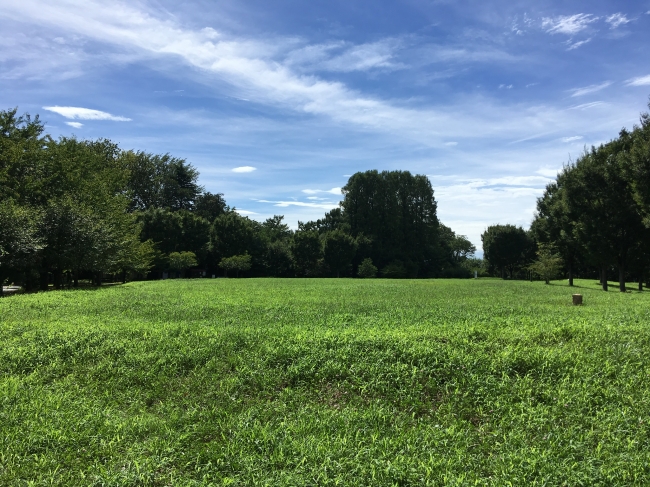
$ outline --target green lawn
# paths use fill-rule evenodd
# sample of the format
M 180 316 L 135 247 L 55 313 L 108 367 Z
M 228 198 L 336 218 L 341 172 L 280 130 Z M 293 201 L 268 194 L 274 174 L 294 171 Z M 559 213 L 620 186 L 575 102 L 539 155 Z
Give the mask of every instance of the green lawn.
M 86 291 L 65 291 L 0 299 L 0 485 L 270 485 L 515 485 L 650 485 L 650 292 L 601 292 L 594 281 L 577 281 L 577 286 L 493 280 L 355 280 L 208 279 L 143 282 Z M 571 306 L 571 292 L 582 292 L 585 306 Z

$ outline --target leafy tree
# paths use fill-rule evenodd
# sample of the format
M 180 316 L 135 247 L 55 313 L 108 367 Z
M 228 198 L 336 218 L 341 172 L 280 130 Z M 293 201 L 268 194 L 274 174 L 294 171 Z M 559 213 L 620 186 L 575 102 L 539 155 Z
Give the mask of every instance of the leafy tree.
M 350 228 L 350 235 L 356 238 L 362 234 L 372 241 L 371 259 L 381 268 L 395 260 L 401 260 L 414 269 L 410 272 L 423 274 L 434 272 L 433 266 L 439 259 L 437 206 L 430 182 L 426 176 L 420 175 L 413 176 L 407 171 L 367 171 L 354 174 L 342 189 L 344 198 L 341 204 L 343 218 Z
M 10 198 L 20 205 L 29 205 L 34 207 L 44 203 L 49 195 L 45 187 L 43 147 L 51 140 L 49 136 L 43 136 L 44 127 L 38 116 L 31 118 L 29 114 L 17 116 L 17 108 L 9 110 L 0 110 L 0 200 L 5 200 Z
M 240 271 L 244 272 L 250 270 L 252 264 L 251 261 L 251 256 L 247 254 L 242 255 L 237 255 L 225 258 L 220 261 L 219 266 L 224 270 L 226 278 L 229 270 L 233 270 L 236 271 L 236 277 L 238 277 Z
M 507 270 L 510 275 L 511 280 L 514 276 L 514 272 L 525 266 L 530 259 L 530 255 L 533 247 L 533 242 L 523 228 L 508 224 L 506 225 L 497 225 L 489 226 L 481 236 L 484 253 L 484 259 L 487 260 L 489 267 L 499 271 L 503 279 Z
M 408 271 L 404 263 L 400 260 L 395 260 L 383 268 L 381 272 L 382 276 L 387 278 L 396 279 L 400 279 L 408 277 Z
M 354 238 L 340 230 L 335 230 L 325 234 L 323 252 L 325 262 L 336 275 L 338 278 L 343 273 L 347 272 L 351 265 L 357 250 L 357 243 Z
M 650 113 L 646 112 L 641 114 L 639 126 L 635 126 L 631 135 L 632 142 L 629 151 L 624 155 L 627 178 L 631 184 L 635 200 L 641 213 L 646 227 L 650 229 Z M 650 109 L 650 102 L 648 105 Z
M 544 194 L 537 201 L 537 211 L 531 226 L 531 233 L 536 241 L 542 244 L 553 245 L 559 252 L 567 269 L 569 282 L 569 286 L 573 286 L 574 273 L 577 263 L 581 260 L 580 256 L 584 251 L 584 247 L 577 234 L 577 217 L 571 213 L 571 209 L 567 199 L 566 182 L 569 165 L 558 174 L 556 181 L 547 185 Z
M 548 285 L 550 280 L 555 278 L 560 274 L 562 267 L 562 259 L 558 254 L 554 253 L 554 249 L 548 245 L 541 244 L 537 252 L 537 260 L 528 266 L 528 269 L 535 274 L 539 275 Z
M 31 208 L 17 205 L 13 200 L 0 201 L 0 296 L 2 296 L 2 285 L 11 272 L 28 266 L 29 262 L 42 247 L 42 243 L 37 232 L 37 222 L 39 215 Z
M 264 259 L 264 264 L 268 274 L 275 277 L 287 275 L 293 264 L 293 258 L 289 244 L 282 240 L 268 242 Z
M 164 208 L 171 211 L 186 210 L 192 210 L 203 189 L 198 184 L 198 171 L 183 159 L 173 157 L 168 154 L 156 155 L 140 151 L 128 151 L 121 154 L 121 158 L 125 166 L 129 170 L 128 189 L 131 196 L 130 209 L 144 211 L 156 208 Z
M 249 254 L 251 259 L 261 261 L 265 250 L 264 242 L 261 235 L 260 224 L 245 217 L 239 215 L 234 211 L 220 216 L 215 219 L 212 225 L 211 236 L 212 254 L 214 259 L 218 262 L 223 258 L 235 255 L 240 255 Z
M 317 230 L 304 230 L 301 222 L 299 222 L 299 230 L 293 236 L 293 242 L 292 251 L 294 258 L 294 264 L 297 276 L 312 276 L 316 275 L 318 267 L 318 262 L 322 257 L 322 244 Z
M 266 220 L 261 225 L 261 230 L 264 237 L 267 241 L 274 242 L 279 240 L 286 241 L 291 237 L 292 233 L 288 226 L 283 222 L 284 216 L 278 215 L 274 215 L 273 217 Z
M 645 232 L 640 209 L 634 196 L 633 186 L 626 174 L 625 164 L 626 160 L 625 156 L 633 142 L 630 133 L 623 130 L 617 139 L 588 151 L 566 170 L 564 176 L 564 185 L 569 213 L 575 218 L 576 234 L 586 250 L 588 259 L 601 269 L 601 278 L 603 289 L 607 291 L 607 269 L 611 263 L 616 263 L 619 271 L 619 289 L 625 293 L 625 272 L 630 253 Z
M 209 191 L 198 196 L 195 202 L 194 209 L 195 214 L 205 219 L 209 222 L 212 223 L 214 219 L 232 210 L 227 205 L 222 193 L 212 194 Z
M 193 252 L 183 251 L 185 252 L 173 252 L 169 254 L 168 259 L 170 269 L 178 272 L 184 277 L 186 270 L 197 265 L 197 261 L 196 256 Z
M 377 267 L 373 265 L 371 258 L 365 258 L 359 266 L 358 271 L 358 276 L 361 278 L 373 278 L 377 276 L 377 271 L 378 271 Z

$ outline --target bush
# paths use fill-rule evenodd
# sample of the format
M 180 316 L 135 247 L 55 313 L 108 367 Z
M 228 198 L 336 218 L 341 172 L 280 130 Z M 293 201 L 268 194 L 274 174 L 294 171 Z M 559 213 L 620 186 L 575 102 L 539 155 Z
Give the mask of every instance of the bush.
M 358 271 L 358 277 L 363 278 L 372 278 L 376 277 L 378 271 L 377 267 L 373 265 L 371 258 L 365 258 L 359 266 Z
M 382 270 L 382 276 L 386 278 L 407 278 L 407 270 L 403 262 L 398 260 L 396 260 L 385 266 Z

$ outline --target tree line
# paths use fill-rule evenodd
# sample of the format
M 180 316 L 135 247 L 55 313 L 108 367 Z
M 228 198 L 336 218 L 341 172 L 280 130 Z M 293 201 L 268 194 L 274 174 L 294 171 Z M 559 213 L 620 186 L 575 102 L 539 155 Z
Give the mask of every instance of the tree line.
M 640 290 L 646 278 L 650 260 L 650 115 L 642 112 L 639 125 L 635 125 L 632 130 L 622 129 L 617 137 L 604 144 L 586 149 L 578 159 L 565 165 L 552 183 L 548 184 L 542 196 L 538 199 L 536 214 L 529 231 L 510 225 L 496 225 L 489 227 L 482 235 L 485 262 L 488 268 L 494 274 L 512 277 L 536 274 L 547 280 L 564 274 L 572 287 L 574 276 L 598 277 L 604 290 L 608 290 L 608 279 L 618 280 L 620 291 L 625 292 L 627 280 L 636 280 Z
M 99 285 L 107 278 L 120 280 L 185 276 L 231 275 L 301 277 L 344 276 L 404 278 L 409 277 L 470 277 L 475 249 L 466 237 L 457 234 L 438 220 L 433 188 L 426 176 L 412 174 L 407 171 L 367 171 L 353 175 L 343 189 L 343 202 L 318 220 L 298 223 L 298 230 L 292 231 L 279 214 L 261 223 L 239 214 L 227 204 L 222 193 L 208 193 L 199 183 L 199 172 L 183 158 L 124 149 L 108 139 L 80 140 L 74 137 L 51 138 L 38 116 L 18 115 L 16 109 L 0 111 L 0 282 L 16 282 L 31 290 L 77 286 L 83 278 Z

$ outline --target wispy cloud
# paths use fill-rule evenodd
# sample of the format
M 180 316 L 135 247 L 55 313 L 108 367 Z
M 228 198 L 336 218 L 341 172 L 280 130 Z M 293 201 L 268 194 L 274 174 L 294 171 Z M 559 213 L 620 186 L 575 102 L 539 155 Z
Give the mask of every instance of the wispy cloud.
M 343 42 L 336 42 L 325 44 L 311 45 L 300 48 L 289 53 L 286 60 L 288 65 L 297 66 L 317 71 L 349 72 L 356 71 L 365 71 L 373 69 L 385 69 L 392 70 L 404 68 L 404 64 L 393 61 L 395 51 L 400 44 L 398 40 L 392 39 L 384 39 L 378 42 L 355 45 Z
M 78 122 L 64 122 L 68 125 L 74 128 L 80 129 L 83 125 L 82 123 Z
M 257 215 L 258 213 L 251 211 L 239 209 L 235 209 L 234 211 L 239 214 L 244 216 L 251 215 Z
M 582 96 L 600 91 L 610 86 L 612 83 L 611 81 L 607 81 L 600 84 L 590 85 L 585 87 L 577 88 L 568 91 L 572 92 L 571 97 L 577 97 Z
M 615 29 L 621 25 L 627 24 L 632 21 L 626 17 L 628 16 L 621 13 L 616 13 L 606 17 L 605 21 L 610 24 L 610 29 Z
M 329 190 L 307 189 L 303 189 L 302 192 L 308 194 L 317 194 L 326 193 L 338 195 L 341 195 L 341 188 L 339 187 L 335 187 Z
M 583 110 L 591 108 L 602 105 L 606 104 L 605 103 L 601 101 L 595 101 L 597 102 L 592 102 L 573 106 L 569 107 L 569 109 L 576 110 Z
M 581 136 L 571 136 L 569 137 L 564 137 L 560 140 L 563 140 L 561 141 L 567 143 L 583 139 L 583 137 Z
M 131 121 L 131 119 L 125 117 L 113 115 L 107 112 L 91 109 L 79 107 L 51 106 L 44 106 L 43 109 L 54 112 L 68 119 L 93 120 L 124 121 Z
M 600 18 L 590 14 L 581 13 L 569 16 L 561 16 L 553 18 L 542 18 L 542 28 L 546 30 L 548 33 L 557 34 L 574 35 L 588 27 L 592 23 L 598 20 Z
M 647 76 L 644 76 L 633 78 L 627 81 L 626 84 L 629 86 L 646 86 L 650 85 L 650 75 L 645 75 Z
M 240 166 L 242 167 L 237 167 L 232 169 L 232 172 L 239 173 L 249 173 L 254 171 L 258 168 L 256 168 L 252 166 Z
M 568 42 L 569 46 L 566 51 L 570 51 L 578 48 L 585 44 L 589 43 L 592 39 L 590 38 L 584 40 L 578 41 L 574 43 L 571 40 Z
M 338 202 L 324 203 L 318 203 L 295 201 L 282 201 L 260 200 L 256 200 L 260 203 L 268 203 L 278 207 L 288 207 L 293 206 L 313 208 L 328 210 L 338 207 Z

